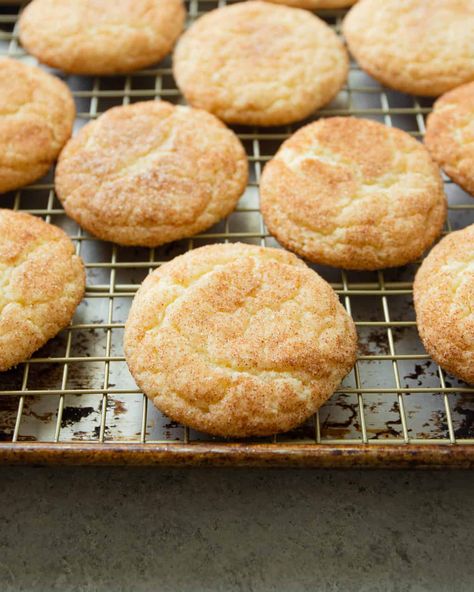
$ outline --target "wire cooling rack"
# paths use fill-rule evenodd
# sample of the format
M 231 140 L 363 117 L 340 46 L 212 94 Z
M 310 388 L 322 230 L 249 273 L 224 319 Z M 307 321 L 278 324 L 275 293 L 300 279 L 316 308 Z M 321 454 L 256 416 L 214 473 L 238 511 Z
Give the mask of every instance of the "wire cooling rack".
M 252 441 L 225 441 L 192 431 L 162 416 L 137 388 L 126 367 L 122 347 L 123 327 L 135 290 L 147 274 L 162 263 L 195 247 L 214 242 L 241 241 L 259 245 L 278 246 L 265 227 L 258 206 L 258 185 L 262 168 L 279 147 L 280 143 L 308 120 L 297 125 L 267 129 L 234 127 L 247 150 L 250 166 L 250 183 L 235 212 L 204 234 L 155 249 L 125 248 L 94 239 L 66 217 L 54 193 L 52 173 L 38 183 L 2 197 L 2 206 L 28 212 L 66 229 L 87 267 L 87 293 L 70 326 L 35 354 L 31 360 L 0 376 L 0 458 L 3 462 L 225 464 L 289 464 L 305 466 L 470 466 L 474 465 L 474 389 L 446 374 L 427 356 L 417 335 L 412 299 L 412 281 L 418 264 L 377 272 L 350 272 L 313 266 L 334 287 L 358 328 L 360 344 L 358 362 L 336 393 L 311 420 L 290 433 Z M 160 98 L 176 103 L 184 102 L 173 81 L 170 58 L 154 67 L 125 76 L 95 77 L 61 76 L 73 91 L 78 114 L 74 131 L 112 106 Z M 351 115 L 373 119 L 405 130 L 421 139 L 432 101 L 386 90 L 352 63 L 347 84 L 332 103 L 313 116 Z M 35 64 L 22 50 L 17 37 L 18 4 L 2 3 L 0 21 L 0 53 Z M 474 200 L 445 178 L 450 206 L 446 232 L 474 223 Z M 189 23 L 203 13 L 226 3 L 213 0 L 192 0 L 187 3 Z M 339 33 L 344 12 L 340 10 L 321 11 L 319 15 Z

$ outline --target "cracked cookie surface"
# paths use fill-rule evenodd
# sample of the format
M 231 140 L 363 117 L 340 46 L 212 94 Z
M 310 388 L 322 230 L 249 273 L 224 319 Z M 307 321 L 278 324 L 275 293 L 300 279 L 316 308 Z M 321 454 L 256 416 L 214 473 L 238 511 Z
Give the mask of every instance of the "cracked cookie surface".
M 426 350 L 441 367 L 470 384 L 474 384 L 474 224 L 464 229 L 453 232 L 444 238 L 432 250 L 419 269 L 414 282 L 414 300 L 418 330 Z
M 85 286 L 85 274 L 82 260 L 75 253 L 73 244 L 62 230 L 26 213 L 0 209 L 0 371 L 4 371 L 28 358 L 69 323 L 77 306 L 83 297 Z
M 97 75 L 129 72 L 158 62 L 170 52 L 184 25 L 185 12 L 182 0 L 64 0 L 33 0 L 22 13 L 19 23 L 20 41 L 27 51 L 49 66 L 71 73 Z
M 406 93 L 433 96 L 437 96 L 464 83 L 474 80 L 474 0 L 382 0 L 359 0 L 347 15 L 343 23 L 343 32 L 350 50 L 362 68 L 369 74 L 387 86 Z
M 453 181 L 474 196 L 474 82 L 461 86 L 447 93 L 435 102 L 433 110 L 428 117 L 425 143 L 432 156 L 436 161 L 443 168 Z
M 210 227 L 232 211 L 246 186 L 248 174 L 247 156 L 237 136 L 216 118 L 207 112 L 160 101 L 148 101 L 127 106 L 113 108 L 83 128 L 65 147 L 58 162 L 55 182 L 58 195 L 64 206 L 66 213 L 91 233 L 103 239 L 126 245 L 154 246 L 193 235 Z
M 302 128 L 284 142 L 273 159 L 265 166 L 260 184 L 261 210 L 268 228 L 281 244 L 314 262 L 349 269 L 369 270 L 403 265 L 416 259 L 430 246 L 440 233 L 446 216 L 446 202 L 439 170 L 422 144 L 401 130 L 363 119 L 338 117 L 322 119 Z
M 332 99 L 345 82 L 348 70 L 348 55 L 340 39 L 322 20 L 307 11 L 260 1 L 248 1 L 216 9 L 197 20 L 179 40 L 174 53 L 173 70 L 177 84 L 190 104 L 209 111 L 228 123 L 269 126 L 280 125 L 302 119 Z
M 147 277 L 136 295 L 126 324 L 124 344 L 126 358 L 131 372 L 140 387 L 161 411 L 174 419 L 199 430 L 223 436 L 266 435 L 291 429 L 315 412 L 334 391 L 356 361 L 356 334 L 354 324 L 330 286 L 295 256 L 285 251 L 235 243 L 207 246 L 189 252 L 165 264 Z
M 71 135 L 75 114 L 74 100 L 67 86 L 59 79 L 37 68 L 12 59 L 5 58 L 0 61 L 0 192 L 9 191 L 31 183 L 46 174 L 65 143 Z

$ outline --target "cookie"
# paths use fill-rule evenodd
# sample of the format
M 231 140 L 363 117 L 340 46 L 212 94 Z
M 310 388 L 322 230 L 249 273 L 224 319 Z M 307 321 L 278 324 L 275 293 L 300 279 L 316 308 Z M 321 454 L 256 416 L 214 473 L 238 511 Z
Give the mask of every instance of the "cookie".
M 248 174 L 247 159 L 243 148 L 236 135 L 217 119 L 207 112 L 160 101 L 149 101 L 110 109 L 95 121 L 88 124 L 65 147 L 58 162 L 55 181 L 57 194 L 67 214 L 88 231 L 99 238 L 125 245 L 155 246 L 192 235 L 207 229 L 232 211 L 246 186 Z
M 158 62 L 170 52 L 184 25 L 185 11 L 181 0 L 67 0 L 33 0 L 22 13 L 19 22 L 19 36 L 23 47 L 43 63 L 70 73 L 98 75 L 130 72 Z
M 61 229 L 28 214 L 0 208 L 0 371 L 4 371 L 27 359 L 69 323 L 84 294 L 85 286 L 85 274 L 82 260 L 75 253 L 73 244 Z
M 403 265 L 416 259 L 429 247 L 441 232 L 446 215 L 446 200 L 439 171 L 424 147 L 404 131 L 363 119 L 337 117 L 320 120 L 300 129 L 283 144 L 273 159 L 265 166 L 260 184 L 261 208 L 266 225 L 281 244 L 314 262 L 349 269 L 371 270 Z
M 323 9 L 345 8 L 346 7 L 351 6 L 358 0 L 267 0 L 275 3 L 284 4 L 290 6 L 312 10 Z
M 438 164 L 442 166 L 451 179 L 472 195 L 474 196 L 474 82 L 457 88 L 444 95 L 435 102 L 433 112 L 428 116 L 425 143 L 432 156 Z
M 366 72 L 385 85 L 403 92 L 421 95 L 437 96 L 464 83 L 474 80 L 474 0 L 432 0 L 428 1 L 412 0 L 360 0 L 345 17 L 343 31 L 350 50 L 360 65 Z
M 330 101 L 337 93 L 346 80 L 348 69 L 347 52 L 337 35 L 321 20 L 307 11 L 260 1 L 247 1 L 213 10 L 196 21 L 180 39 L 174 52 L 173 71 L 177 83 L 189 104 L 209 111 L 228 123 L 268 126 L 285 124 L 302 119 Z
M 11 59 L 0 59 L 0 193 L 13 190 L 33 182 L 45 175 L 71 134 L 75 115 L 74 101 L 68 87 L 57 78 L 39 69 Z
M 474 316 L 473 312 L 474 298 L 474 224 L 464 229 L 450 233 L 435 246 L 422 264 L 416 276 L 414 284 L 414 299 L 417 323 L 420 336 L 427 351 L 440 366 L 450 373 L 469 383 L 474 385 Z
M 163 265 L 147 277 L 137 292 L 126 325 L 124 342 L 126 361 L 138 385 L 160 410 L 173 419 L 198 430 L 228 437 L 261 436 L 289 430 L 313 414 L 333 392 L 355 363 L 356 349 L 356 334 L 353 321 L 345 311 L 331 287 L 294 255 L 280 250 L 235 243 L 206 246 L 187 253 Z

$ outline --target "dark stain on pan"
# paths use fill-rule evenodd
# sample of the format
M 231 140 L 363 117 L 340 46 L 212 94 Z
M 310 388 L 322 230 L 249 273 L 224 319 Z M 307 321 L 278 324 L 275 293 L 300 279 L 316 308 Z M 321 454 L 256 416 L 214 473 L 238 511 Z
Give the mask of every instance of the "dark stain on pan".
M 13 434 L 17 416 L 20 397 L 0 397 L 0 441 L 10 441 Z M 24 401 L 22 417 L 32 417 L 41 422 L 48 423 L 52 421 L 56 415 L 56 411 L 46 411 L 41 413 L 32 409 L 33 405 L 41 401 L 41 396 L 26 396 Z M 18 440 L 33 441 L 37 439 L 33 436 L 19 434 Z
M 401 427 L 401 419 L 396 419 L 385 422 L 386 429 L 378 432 L 377 436 L 374 437 L 374 439 L 387 438 L 391 437 L 394 438 L 398 438 L 402 435 L 402 430 L 397 428 Z
M 15 426 L 20 397 L 18 396 L 6 396 L 4 397 L 0 397 L 0 441 L 6 442 L 7 441 L 11 441 Z M 23 413 L 26 412 L 30 403 L 30 398 L 25 398 Z
M 339 428 L 332 426 L 334 425 L 326 424 L 330 426 L 326 430 L 330 433 L 325 437 L 329 437 L 333 439 L 344 439 L 347 435 L 351 433 L 351 429 L 349 428 Z
M 171 420 L 169 420 L 169 422 L 163 425 L 164 429 L 168 429 L 169 430 L 179 428 L 182 426 L 178 422 Z
M 378 353 L 385 354 L 389 353 L 389 348 L 388 344 L 387 335 L 384 330 L 377 329 L 372 331 L 366 335 L 361 335 L 359 341 L 359 350 L 360 354 L 365 355 L 372 355 L 377 352 Z
M 1 373 L 1 390 L 17 390 L 21 389 L 22 381 L 23 380 L 24 368 L 23 364 L 21 364 L 7 371 Z
M 16 412 L 18 405 L 18 397 L 8 397 L 8 399 L 12 399 L 15 403 L 15 410 L 4 410 L 5 408 L 4 403 L 6 402 L 0 400 L 1 405 L 0 408 L 0 441 L 11 441 L 13 433 L 16 419 Z
M 422 386 L 439 386 L 439 377 L 438 368 L 431 359 L 415 365 L 413 371 L 403 376 L 404 380 L 403 387 L 408 388 Z M 449 381 L 445 381 L 446 387 L 450 387 Z M 433 377 L 436 381 L 426 380 Z
M 357 430 L 360 430 L 360 426 L 357 420 L 358 414 L 357 403 L 350 403 L 346 401 L 343 395 L 337 399 L 336 405 L 342 409 L 349 412 L 347 419 L 340 421 L 331 420 L 329 414 L 321 426 L 321 432 L 329 432 L 331 438 L 342 438 L 351 432 L 351 425 Z
M 29 385 L 33 384 L 37 389 L 53 389 L 60 388 L 61 380 L 63 372 L 63 365 L 61 364 L 38 363 L 30 365 L 30 368 L 28 380 Z
M 415 364 L 414 371 L 403 376 L 403 378 L 409 380 L 416 381 L 417 386 L 422 386 L 423 382 L 421 378 L 426 376 L 428 370 L 433 363 L 429 360 L 419 364 Z M 436 373 L 430 372 L 429 375 L 433 375 Z M 408 389 L 409 386 L 406 382 L 405 385 Z
M 75 337 L 74 344 L 74 350 L 76 354 L 83 355 L 90 355 L 89 350 L 91 346 L 97 346 L 100 342 L 100 338 L 104 336 L 105 331 L 101 331 L 92 328 L 90 329 L 77 332 Z M 97 321 L 93 321 L 98 324 L 106 322 L 102 319 L 98 319 Z M 105 353 L 105 344 L 99 349 L 103 349 Z
M 432 413 L 433 423 L 435 427 L 442 435 L 447 436 L 448 431 L 448 427 L 446 415 L 445 411 L 437 410 Z
M 95 438 L 99 439 L 100 435 L 100 426 L 96 426 L 93 430 L 93 432 L 92 433 Z M 105 426 L 104 435 L 105 440 L 106 438 L 110 437 L 110 431 L 109 427 Z
M 95 410 L 91 405 L 86 407 L 64 407 L 62 416 L 61 427 L 63 428 L 74 424 L 91 415 Z
M 78 430 L 73 433 L 74 438 L 81 439 L 86 435 L 86 432 L 81 430 Z
M 43 421 L 46 423 L 51 420 L 56 416 L 56 411 L 47 412 L 43 413 L 37 413 L 31 410 L 27 410 L 29 411 L 24 411 L 23 415 L 28 415 L 33 417 L 39 420 L 39 421 Z
M 448 428 L 447 420 L 445 411 L 439 409 L 433 411 L 428 422 L 423 424 L 423 427 L 428 427 L 430 431 L 424 432 L 419 432 L 416 437 L 425 438 L 447 438 L 449 433 Z
M 0 398 L 0 413 L 4 414 L 15 413 L 15 416 L 18 409 L 19 396 L 5 396 Z
M 474 409 L 467 409 L 463 407 L 459 404 L 454 407 L 455 412 L 463 417 L 458 428 L 454 430 L 456 438 L 470 438 L 474 437 Z M 472 406 L 472 401 L 470 401 L 470 402 Z
M 166 417 L 168 421 L 162 425 L 163 434 L 163 438 L 170 441 L 179 440 L 182 438 L 182 432 L 183 428 L 182 424 L 181 424 Z M 149 430 L 147 429 L 144 435 L 149 436 Z M 135 434 L 141 437 L 141 430 Z M 178 432 L 175 431 L 178 430 Z
M 287 441 L 296 440 L 309 440 L 314 442 L 315 434 L 315 429 L 314 416 L 311 419 L 299 426 L 279 437 Z M 166 432 L 169 434 L 168 438 L 172 437 L 172 433 Z
M 384 421 L 385 429 L 372 429 L 368 428 L 367 432 L 372 434 L 371 439 L 381 439 L 391 437 L 400 437 L 402 432 L 398 427 L 402 424 L 400 415 L 399 410 L 398 402 L 395 401 L 389 411 L 389 413 L 397 414 L 399 418 L 395 419 Z
M 127 412 L 127 408 L 124 402 L 119 400 L 113 400 L 112 403 L 114 411 L 114 416 L 119 416 Z
M 74 334 L 73 345 L 71 355 L 80 357 L 101 356 L 105 354 L 105 331 L 90 329 L 89 330 L 79 331 Z M 71 388 L 91 388 L 95 383 L 102 367 L 102 363 L 89 362 L 87 361 L 83 363 L 77 362 L 69 365 L 68 380 L 68 386 Z M 95 319 L 91 322 L 102 323 L 106 321 L 99 319 Z

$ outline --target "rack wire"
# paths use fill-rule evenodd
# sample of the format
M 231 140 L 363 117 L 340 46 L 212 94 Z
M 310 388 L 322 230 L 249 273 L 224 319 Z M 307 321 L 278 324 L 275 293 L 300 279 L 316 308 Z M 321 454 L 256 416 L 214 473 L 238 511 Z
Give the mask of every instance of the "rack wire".
M 346 463 L 386 465 L 419 464 L 468 466 L 474 463 L 474 389 L 446 374 L 427 356 L 417 335 L 412 300 L 412 282 L 418 264 L 376 272 L 350 272 L 312 265 L 333 286 L 357 325 L 361 347 L 355 368 L 334 395 L 309 422 L 289 433 L 254 441 L 225 441 L 192 431 L 163 417 L 137 388 L 126 367 L 122 349 L 123 328 L 133 295 L 146 274 L 167 260 L 190 249 L 213 242 L 241 241 L 268 246 L 279 246 L 266 230 L 258 205 L 258 185 L 262 168 L 276 151 L 280 143 L 308 120 L 295 125 L 268 129 L 234 127 L 247 151 L 251 168 L 249 185 L 234 213 L 213 228 L 190 239 L 153 249 L 126 248 L 96 240 L 67 218 L 54 193 L 52 173 L 38 183 L 2 197 L 3 206 L 37 215 L 67 231 L 85 262 L 87 273 L 86 295 L 70 326 L 22 365 L 0 376 L 0 460 L 75 462 L 197 462 L 217 462 L 223 455 L 229 463 L 277 462 L 334 466 Z M 162 99 L 177 103 L 185 102 L 174 84 L 169 57 L 156 67 L 117 77 L 79 77 L 53 72 L 65 80 L 74 94 L 78 114 L 75 131 L 112 106 L 140 101 Z M 405 95 L 382 87 L 352 63 L 348 81 L 335 100 L 312 118 L 344 114 L 369 118 L 404 129 L 421 140 L 425 130 L 425 117 L 431 111 L 432 100 Z M 0 54 L 33 63 L 37 63 L 23 52 L 17 38 L 18 3 L 2 4 L 0 11 Z M 450 210 L 445 233 L 474 223 L 474 200 L 445 178 Z M 211 0 L 190 0 L 187 4 L 189 22 L 226 2 Z M 344 10 L 328 10 L 317 13 L 339 33 Z

